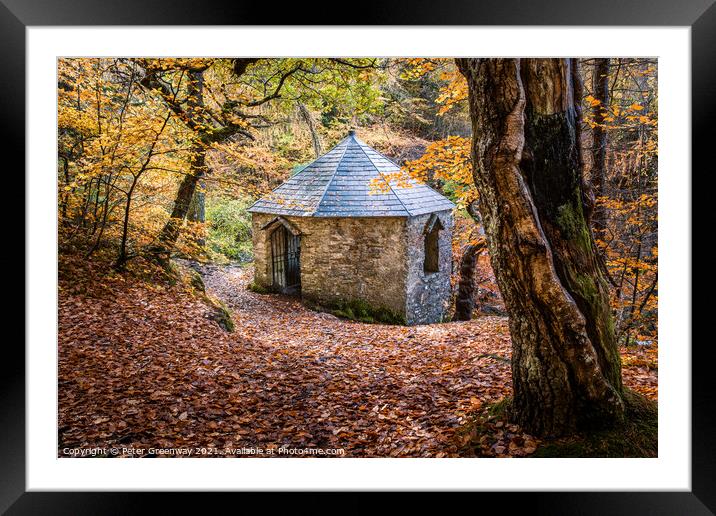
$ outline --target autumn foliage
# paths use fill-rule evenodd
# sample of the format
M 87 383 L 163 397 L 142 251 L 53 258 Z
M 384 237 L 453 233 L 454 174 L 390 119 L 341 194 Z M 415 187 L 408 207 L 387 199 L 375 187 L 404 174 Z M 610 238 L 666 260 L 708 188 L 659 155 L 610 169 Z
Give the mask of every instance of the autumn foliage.
M 355 457 L 531 456 L 542 442 L 511 423 L 494 407 L 512 394 L 507 316 L 486 249 L 473 171 L 467 84 L 452 59 L 293 58 L 285 59 L 241 58 L 64 58 L 58 60 L 58 153 L 57 172 L 59 268 L 59 447 L 116 445 L 233 447 L 258 446 L 336 447 Z M 473 320 L 417 327 L 359 324 L 309 310 L 297 300 L 250 292 L 251 228 L 246 208 L 344 137 L 348 128 L 356 128 L 362 140 L 403 166 L 390 180 L 418 179 L 455 201 L 452 282 L 455 298 L 464 273 L 475 283 Z M 658 102 L 656 61 L 615 57 L 606 63 L 607 101 L 595 90 L 597 60 L 580 60 L 584 88 L 582 146 L 594 235 L 609 291 L 626 386 L 652 399 L 657 399 L 658 246 Z M 178 238 L 167 247 L 172 260 L 160 267 L 151 255 L 171 223 L 186 177 L 196 179 L 186 212 L 176 220 Z M 597 182 L 593 136 L 605 134 L 604 179 Z M 216 311 L 224 310 L 236 328 L 232 334 L 217 324 Z M 479 249 L 473 270 L 460 265 L 469 249 Z M 479 418 L 485 425 L 480 433 L 474 425 Z

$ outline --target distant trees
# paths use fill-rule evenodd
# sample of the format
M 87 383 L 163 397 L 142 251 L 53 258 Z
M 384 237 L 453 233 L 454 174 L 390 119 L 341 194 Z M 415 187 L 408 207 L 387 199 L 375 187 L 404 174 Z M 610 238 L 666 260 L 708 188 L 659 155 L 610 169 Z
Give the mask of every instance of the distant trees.
M 657 63 L 652 59 L 614 58 L 585 60 L 585 86 L 593 85 L 593 91 L 585 91 L 585 129 L 593 132 L 587 155 L 593 157 L 589 174 L 596 202 L 593 218 L 596 239 L 610 279 L 612 296 L 612 308 L 615 315 L 617 339 L 626 346 L 635 343 L 648 344 L 657 338 L 658 260 L 657 223 L 658 143 L 657 131 L 658 116 Z
M 657 104 L 658 100 L 656 63 L 653 59 L 635 58 L 592 58 L 580 60 L 580 76 L 584 85 L 581 98 L 583 138 L 581 144 L 587 182 L 584 186 L 585 209 L 590 218 L 600 256 L 599 261 L 610 284 L 611 305 L 615 318 L 616 335 L 620 343 L 628 344 L 637 341 L 647 344 L 656 339 L 656 310 L 658 287 L 656 264 L 657 250 Z M 466 211 L 458 210 L 458 222 L 469 217 L 467 208 L 480 196 L 472 178 L 471 140 L 454 120 L 461 117 L 467 103 L 467 82 L 445 59 L 407 59 L 405 76 L 419 84 L 433 84 L 435 74 L 441 79 L 434 83 L 437 119 L 451 116 L 450 130 L 431 143 L 420 158 L 406 164 L 405 171 L 414 177 L 438 183 Z M 454 254 L 459 260 L 479 239 L 479 225 L 457 224 Z M 469 276 L 459 282 L 464 285 L 475 274 L 461 265 L 458 270 Z
M 609 96 L 609 58 L 599 58 L 594 60 L 593 79 L 593 91 L 590 101 L 593 119 L 592 136 L 592 156 L 591 183 L 594 196 L 599 198 L 604 196 L 607 171 L 606 157 L 607 153 L 607 133 L 605 119 L 609 117 L 609 107 L 610 103 Z M 606 209 L 600 202 L 596 207 L 592 215 L 593 227 L 598 236 L 602 236 L 606 225 Z
M 153 229 L 155 213 L 153 201 L 166 192 L 166 182 L 174 170 L 184 167 L 184 138 L 163 104 L 144 92 L 139 83 L 143 72 L 136 61 L 127 59 L 63 59 L 58 62 L 58 170 L 60 249 L 76 248 L 89 257 L 108 250 L 110 241 L 117 244 L 116 262 L 122 265 L 135 250 L 131 248 L 131 238 L 147 241 Z
M 343 137 L 347 126 L 358 122 L 368 143 L 404 163 L 405 173 L 426 181 L 458 203 L 453 254 L 465 277 L 457 282 L 466 290 L 476 277 L 468 251 L 481 242 L 480 224 L 474 224 L 468 210 L 481 195 L 473 179 L 467 81 L 450 59 L 296 59 L 207 59 L 73 58 L 58 60 L 58 208 L 60 249 L 95 259 L 99 254 L 120 269 L 137 256 L 167 257 L 177 253 L 199 257 L 224 245 L 204 246 L 212 220 L 202 221 L 202 201 L 205 197 L 250 199 L 266 192 L 317 155 L 322 147 Z M 582 157 L 585 162 L 585 215 L 591 215 L 602 271 L 609 283 L 611 305 L 618 342 L 647 344 L 657 339 L 658 270 L 657 224 L 658 102 L 656 61 L 652 59 L 598 58 L 581 60 Z

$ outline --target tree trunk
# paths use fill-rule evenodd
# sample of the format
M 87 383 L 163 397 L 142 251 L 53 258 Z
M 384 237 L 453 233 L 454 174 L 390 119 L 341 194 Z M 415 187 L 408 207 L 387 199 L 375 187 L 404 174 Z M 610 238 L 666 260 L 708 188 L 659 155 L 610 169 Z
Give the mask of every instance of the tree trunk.
M 316 158 L 320 157 L 322 152 L 322 148 L 320 139 L 313 116 L 308 109 L 303 103 L 298 103 L 298 110 L 301 117 L 307 125 L 311 135 L 314 152 Z
M 192 201 L 191 201 L 187 218 L 190 222 L 201 223 L 205 223 L 205 185 L 204 181 L 199 181 L 198 188 L 195 189 L 194 195 Z M 201 247 L 205 247 L 205 238 L 203 237 L 198 238 L 197 242 Z
M 610 63 L 608 58 L 595 59 L 593 82 L 594 98 L 600 102 L 593 106 L 594 127 L 592 131 L 592 146 L 593 164 L 591 172 L 591 185 L 595 198 L 603 197 L 605 193 L 606 175 L 606 155 L 608 139 L 606 129 L 604 125 L 606 116 L 608 116 L 609 101 L 609 69 Z M 606 226 L 605 211 L 598 202 L 591 217 L 596 236 L 600 238 Z
M 591 232 L 585 215 L 579 135 L 579 85 L 575 83 L 575 62 L 563 59 L 458 59 L 456 63 L 467 80 L 473 132 L 474 180 L 480 195 L 479 204 L 486 232 L 492 265 L 510 316 L 510 330 L 512 338 L 513 419 L 530 433 L 545 436 L 563 435 L 585 427 L 609 425 L 623 417 L 621 373 L 605 282 L 598 266 Z
M 205 158 L 205 146 L 201 143 L 197 143 L 193 147 L 189 173 L 184 176 L 176 195 L 174 206 L 169 219 L 163 228 L 157 240 L 157 244 L 150 249 L 150 253 L 163 263 L 167 263 L 178 239 L 182 225 L 188 213 L 199 181 L 206 171 Z
M 466 205 L 466 210 L 477 226 L 477 231 L 481 241 L 468 246 L 463 255 L 460 264 L 460 277 L 458 285 L 458 292 L 456 301 L 455 320 L 471 320 L 473 312 L 475 308 L 475 273 L 477 260 L 485 247 L 485 234 L 481 216 L 476 201 L 473 201 Z
M 158 237 L 156 244 L 149 249 L 149 253 L 162 264 L 166 265 L 177 242 L 182 225 L 188 213 L 198 181 L 207 173 L 206 160 L 206 144 L 201 140 L 201 135 L 197 135 L 192 148 L 189 173 L 184 176 L 176 195 L 172 212 L 169 218 Z M 198 107 L 203 106 L 203 72 L 193 72 L 189 72 L 187 112 L 189 117 L 196 112 Z
M 472 319 L 472 314 L 475 308 L 475 271 L 478 258 L 484 247 L 484 242 L 468 245 L 460 261 L 460 279 L 459 279 L 454 320 L 459 321 L 467 321 Z
M 119 253 L 114 265 L 114 268 L 118 270 L 123 270 L 128 259 L 127 246 L 128 240 L 129 226 L 130 212 L 134 189 L 136 188 L 138 177 L 134 175 L 132 183 L 127 193 L 127 197 L 124 212 L 122 228 L 122 234 Z

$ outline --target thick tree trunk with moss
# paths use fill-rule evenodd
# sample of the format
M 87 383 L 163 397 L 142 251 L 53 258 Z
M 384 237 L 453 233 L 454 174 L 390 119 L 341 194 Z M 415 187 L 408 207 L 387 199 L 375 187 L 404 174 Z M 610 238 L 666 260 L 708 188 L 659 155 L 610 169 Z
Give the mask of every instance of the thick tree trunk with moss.
M 546 436 L 564 435 L 580 428 L 610 425 L 624 417 L 620 363 L 613 329 L 606 285 L 598 265 L 595 248 L 585 212 L 579 137 L 579 87 L 574 62 L 562 59 L 457 59 L 458 66 L 468 82 L 470 109 L 473 127 L 474 180 L 480 195 L 479 205 L 486 232 L 493 269 L 509 313 L 512 339 L 513 419 L 531 433 Z

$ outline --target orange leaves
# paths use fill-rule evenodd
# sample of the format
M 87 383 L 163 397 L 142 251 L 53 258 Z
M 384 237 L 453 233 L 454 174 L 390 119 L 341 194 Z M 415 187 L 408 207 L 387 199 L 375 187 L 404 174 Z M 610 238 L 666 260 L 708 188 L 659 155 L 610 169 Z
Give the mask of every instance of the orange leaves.
M 600 105 L 601 103 L 602 102 L 591 95 L 587 95 L 584 100 L 591 106 L 589 107 L 594 107 Z
M 489 353 L 509 354 L 506 320 L 486 317 L 474 322 L 409 328 L 348 322 L 311 311 L 294 299 L 253 294 L 245 289 L 251 275 L 244 268 L 206 268 L 205 281 L 210 292 L 223 298 L 233 310 L 238 330 L 228 335 L 202 314 L 207 308 L 177 286 L 151 291 L 138 282 L 112 283 L 112 292 L 92 300 L 64 290 L 60 302 L 60 447 L 123 444 L 128 447 L 150 447 L 237 446 L 335 447 L 344 449 L 347 456 L 455 456 L 457 451 L 450 442 L 464 415 L 486 399 L 494 400 L 509 391 L 509 364 L 480 356 Z
M 468 95 L 467 82 L 457 69 L 452 59 L 438 58 L 412 58 L 404 60 L 407 62 L 400 77 L 405 80 L 416 80 L 437 70 L 440 69 L 438 77 L 442 83 L 440 87 L 439 93 L 435 101 L 439 106 L 437 114 L 439 116 L 445 114 L 462 101 L 466 100 Z
M 441 105 L 438 111 L 438 115 L 443 115 L 459 103 L 467 99 L 468 95 L 467 83 L 464 77 L 454 68 L 449 71 L 441 74 L 441 79 L 448 82 L 441 88 L 440 94 L 435 101 Z
M 471 139 L 457 136 L 449 136 L 448 138 L 430 143 L 423 154 L 419 159 L 409 162 L 405 165 L 404 170 L 412 177 L 424 181 L 429 177 L 452 183 L 458 198 L 458 204 L 465 204 L 475 199 L 476 195 L 472 175 L 471 146 Z
M 238 323 L 236 332 L 228 335 L 206 316 L 208 307 L 181 286 L 155 282 L 156 290 L 130 276 L 123 282 L 109 280 L 85 285 L 80 292 L 63 280 L 59 304 L 59 447 L 193 448 L 214 447 L 218 456 L 233 447 L 269 449 L 277 446 L 342 449 L 350 457 L 455 457 L 464 452 L 464 446 L 475 446 L 491 457 L 529 456 L 540 442 L 499 417 L 488 416 L 488 433 L 479 437 L 470 433 L 470 419 L 510 393 L 510 341 L 506 317 L 483 317 L 467 322 L 411 327 L 390 326 L 349 322 L 309 310 L 294 298 L 249 293 L 250 272 L 239 267 L 204 267 L 203 272 L 208 291 L 226 301 Z M 631 388 L 656 398 L 656 345 L 624 353 L 624 382 Z

